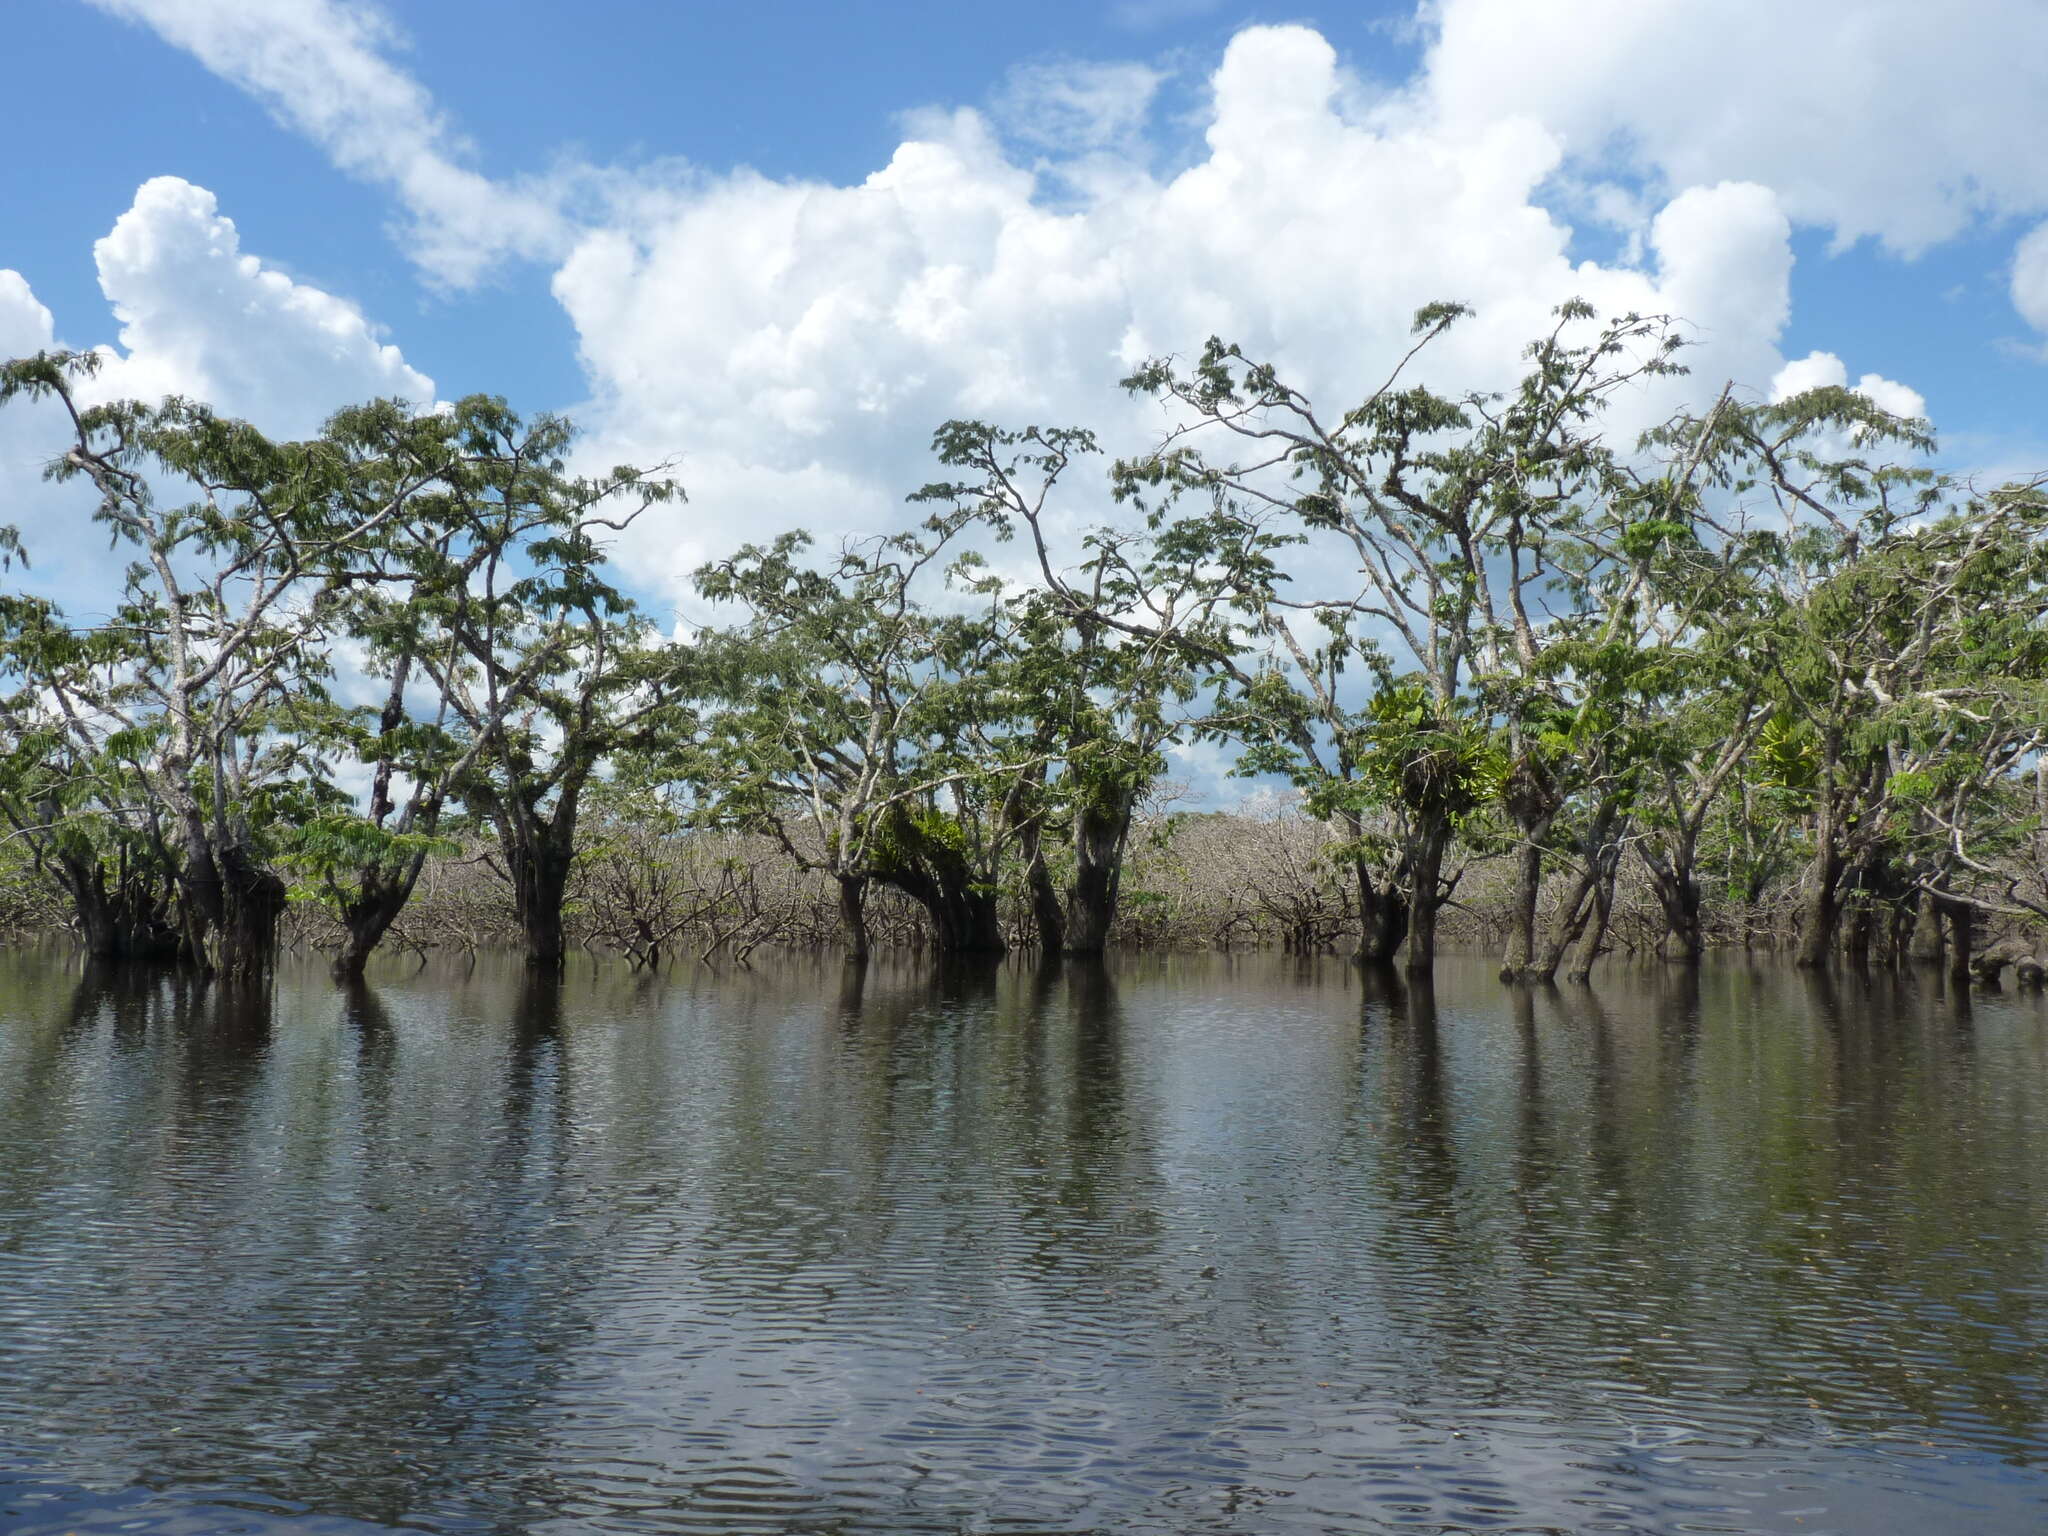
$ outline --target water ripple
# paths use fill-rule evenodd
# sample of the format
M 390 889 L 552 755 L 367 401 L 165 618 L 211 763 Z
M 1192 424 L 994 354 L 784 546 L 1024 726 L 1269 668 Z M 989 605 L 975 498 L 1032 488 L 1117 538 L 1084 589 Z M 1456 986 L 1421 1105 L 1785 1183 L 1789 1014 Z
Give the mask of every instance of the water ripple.
M 2042 1309 L 2048 1285 L 2048 1019 L 2035 998 L 1955 999 L 1928 987 L 1812 981 L 1747 965 L 1609 977 L 1592 990 L 1515 994 L 1456 962 L 1427 990 L 1362 979 L 1344 966 L 1195 958 L 1059 973 L 932 977 L 878 966 L 861 991 L 800 959 L 749 978 L 681 972 L 649 987 L 597 970 L 553 991 L 491 964 L 340 995 L 315 975 L 287 974 L 267 1005 L 228 1004 L 167 982 L 68 977 L 44 958 L 0 959 L 0 1530 L 30 1532 L 984 1532 L 2021 1533 L 2048 1525 Z

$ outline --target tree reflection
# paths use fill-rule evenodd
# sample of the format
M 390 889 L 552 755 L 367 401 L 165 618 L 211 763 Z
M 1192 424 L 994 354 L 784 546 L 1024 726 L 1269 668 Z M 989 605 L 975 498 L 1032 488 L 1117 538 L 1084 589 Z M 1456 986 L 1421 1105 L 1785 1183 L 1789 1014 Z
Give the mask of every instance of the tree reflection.
M 154 1001 L 175 981 L 171 975 L 153 968 L 99 963 L 86 960 L 65 1010 L 63 1032 L 66 1039 L 96 1029 L 103 1021 L 111 1022 L 116 1036 L 135 1040 L 146 1032 Z
M 1092 1150 L 1121 1137 L 1126 1103 L 1123 1052 L 1123 1019 L 1115 979 L 1108 964 L 1099 957 L 1074 957 L 1065 966 L 1068 1006 L 1071 1023 L 1076 1115 L 1071 1125 L 1084 1146 Z
M 975 955 L 940 955 L 934 959 L 930 973 L 929 994 L 932 1001 L 943 1009 L 957 1008 L 963 1005 L 989 1002 L 996 997 L 1005 970 L 1001 959 Z
M 843 1030 L 857 1030 L 861 1021 L 870 968 L 867 958 L 863 956 L 859 963 L 848 963 L 840 968 L 835 1006 L 836 1015 Z

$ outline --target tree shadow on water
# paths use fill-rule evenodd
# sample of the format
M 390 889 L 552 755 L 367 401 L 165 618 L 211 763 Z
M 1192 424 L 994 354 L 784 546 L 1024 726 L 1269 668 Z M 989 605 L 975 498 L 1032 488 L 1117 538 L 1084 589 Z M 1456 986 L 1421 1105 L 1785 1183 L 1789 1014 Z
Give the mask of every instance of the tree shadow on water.
M 1003 972 L 1003 961 L 998 957 L 966 956 L 940 956 L 934 961 L 928 984 L 931 1002 L 950 1009 L 991 1002 L 996 997 Z

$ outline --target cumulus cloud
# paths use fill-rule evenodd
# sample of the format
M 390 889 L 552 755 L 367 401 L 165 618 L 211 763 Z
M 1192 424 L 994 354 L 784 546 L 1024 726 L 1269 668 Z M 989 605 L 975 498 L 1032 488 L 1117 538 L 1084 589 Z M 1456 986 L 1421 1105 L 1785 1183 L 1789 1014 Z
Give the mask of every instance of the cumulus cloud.
M 280 438 L 310 434 L 338 407 L 375 397 L 397 397 L 424 404 L 434 401 L 434 382 L 410 366 L 353 303 L 286 276 L 240 248 L 239 234 L 209 191 L 171 176 L 147 181 L 107 236 L 94 245 L 101 287 L 119 324 L 118 345 L 102 345 L 103 367 L 80 391 L 87 399 L 186 397 L 201 399 Z M 103 533 L 90 527 L 78 493 L 39 484 L 41 467 L 63 446 L 65 426 L 53 406 L 16 403 L 0 414 L 0 496 L 28 539 L 38 587 L 69 599 L 107 596 Z M 0 270 L 0 356 L 19 356 L 60 345 L 58 326 L 18 273 Z
M 1788 361 L 1771 380 L 1769 398 L 1775 403 L 1812 389 L 1827 387 L 1841 388 L 1849 385 L 1847 368 L 1841 357 L 1826 351 L 1814 351 L 1799 359 Z M 1874 373 L 1864 373 L 1852 388 L 1892 415 L 1908 420 L 1926 417 L 1926 401 L 1919 392 L 1906 385 Z
M 1892 415 L 1908 421 L 1926 417 L 1926 401 L 1915 389 L 1875 373 L 1865 373 L 1851 385 L 1846 363 L 1832 352 L 1816 351 L 1787 362 L 1772 379 L 1767 398 L 1776 404 L 1815 387 L 1849 388 Z M 1859 430 L 1825 429 L 1812 445 L 1823 456 L 1842 457 L 1875 454 L 1878 458 L 1901 464 L 1919 463 L 1921 456 L 1918 450 L 1896 446 L 1877 447 Z
M 406 364 L 398 348 L 385 342 L 356 306 L 315 287 L 296 282 L 240 249 L 239 235 L 210 192 L 173 176 L 146 181 L 110 233 L 94 245 L 100 284 L 120 324 L 119 343 L 94 385 L 98 395 L 151 399 L 174 393 L 194 396 L 280 436 L 307 436 L 333 409 L 369 398 L 394 396 L 424 404 L 433 401 L 433 382 Z
M 16 401 L 0 412 L 0 525 L 16 526 L 31 522 L 41 491 L 38 480 L 63 427 L 60 411 L 51 405 Z M 25 278 L 12 269 L 0 269 L 0 358 L 23 357 L 55 347 L 53 315 L 37 298 Z M 32 543 L 30 553 L 33 559 L 38 553 Z
M 1418 0 L 1415 29 L 1429 44 L 1417 78 L 1378 104 L 1385 132 L 1429 135 L 1452 149 L 1514 133 L 1517 121 L 1551 146 L 1549 196 L 1640 241 L 1660 205 L 1689 188 L 1742 181 L 1771 188 L 1792 223 L 1829 228 L 1843 245 L 1868 236 L 1907 256 L 1980 224 L 2048 212 L 2048 11 L 2035 0 L 1952 0 L 1935 27 L 1920 0 L 1860 0 L 1845 6 L 1780 4 L 1780 0 Z M 566 205 L 580 197 L 608 224 L 619 206 L 647 199 L 633 173 L 579 166 L 511 183 L 486 178 L 417 80 L 390 60 L 402 40 L 373 0 L 91 0 L 103 10 L 141 22 L 259 98 L 353 174 L 391 184 L 411 216 L 410 249 L 435 281 L 460 286 L 508 255 L 554 261 L 577 237 Z M 1142 122 L 1159 75 L 1145 64 L 1025 65 L 995 103 L 1014 136 L 1069 154 L 1126 143 Z M 1215 0 L 1121 0 L 1111 18 L 1136 30 L 1190 20 L 1215 9 Z M 2015 301 L 2036 325 L 2043 309 L 2038 255 L 2016 267 Z M 1285 116 L 1317 110 L 1316 96 L 1269 103 Z M 1100 187 L 1099 167 L 1069 168 Z
M 1241 30 L 1213 69 L 1202 149 L 1172 175 L 1157 172 L 1144 132 L 1161 73 L 1150 64 L 1044 63 L 1022 67 L 983 112 L 915 112 L 889 163 L 854 185 L 730 175 L 606 172 L 603 208 L 572 228 L 551 188 L 486 182 L 416 80 L 391 62 L 397 38 L 369 1 L 93 0 L 150 25 L 262 99 L 354 173 L 388 181 L 417 220 L 421 255 L 441 278 L 466 279 L 506 252 L 545 260 L 579 341 L 593 460 L 676 461 L 693 503 L 649 518 L 630 538 L 634 570 L 676 592 L 695 563 L 745 537 L 799 524 L 833 535 L 899 525 L 902 493 L 929 477 L 928 432 L 947 416 L 1093 424 L 1119 449 L 1146 442 L 1164 425 L 1156 405 L 1123 397 L 1114 381 L 1136 361 L 1223 334 L 1274 360 L 1321 399 L 1344 403 L 1378 380 L 1419 304 L 1449 297 L 1477 310 L 1433 356 L 1429 378 L 1443 388 L 1503 388 L 1555 303 L 1577 294 L 1604 312 L 1670 313 L 1687 325 L 1695 379 L 1622 401 L 1623 431 L 1729 379 L 1765 387 L 1791 373 L 1777 347 L 1788 316 L 1793 227 L 1817 224 L 1911 253 L 1970 226 L 2048 207 L 2046 90 L 2017 89 L 2048 69 L 2048 15 L 2016 0 L 1964 0 L 1964 19 L 1933 34 L 1905 23 L 1900 0 L 1786 9 L 1751 0 L 1438 0 L 1420 13 L 1430 46 L 1421 73 L 1400 91 L 1369 90 L 1347 75 L 1329 41 L 1306 26 Z M 136 380 L 153 367 L 240 410 L 268 389 L 311 401 L 321 379 L 354 381 L 345 394 L 416 393 L 423 384 L 348 306 L 240 257 L 229 225 L 198 190 L 165 183 L 100 250 Z M 2037 230 L 2015 255 L 2011 295 L 2023 316 L 2048 327 L 2048 234 Z M 273 359 L 215 339 L 266 306 L 288 316 L 292 346 Z M 1578 260 L 1566 210 L 1627 231 L 1618 256 Z M 1867 374 L 1857 386 L 1887 403 L 1920 401 L 1906 386 Z M 1105 515 L 1099 497 L 1073 503 L 1077 520 Z M 179 273 L 227 273 L 216 292 Z
M 546 258 L 560 251 L 567 236 L 557 189 L 542 183 L 510 185 L 491 180 L 465 165 L 470 149 L 442 118 L 422 85 L 387 59 L 399 36 L 382 11 L 354 0 L 155 0 L 89 0 L 100 9 L 148 27 L 263 103 L 278 117 L 322 146 L 343 171 L 393 186 L 413 221 L 406 235 L 414 257 L 435 280 L 455 287 L 474 282 L 502 257 Z
M 1689 322 L 1709 394 L 1728 375 L 1759 384 L 1777 369 L 1791 262 L 1788 220 L 1769 189 L 1740 181 L 1687 189 L 1654 218 L 1646 267 L 1574 262 L 1568 230 L 1537 197 L 1562 154 L 1555 137 L 1525 118 L 1458 140 L 1363 113 L 1328 41 L 1307 28 L 1241 31 L 1214 72 L 1204 158 L 1170 178 L 1156 178 L 1134 157 L 1095 167 L 1078 198 L 1045 196 L 1047 168 L 1019 163 L 977 113 L 927 116 L 884 167 L 855 186 L 771 181 L 741 173 L 674 194 L 634 224 L 588 233 L 558 272 L 553 289 L 578 329 L 603 457 L 682 458 L 693 505 L 643 534 L 645 567 L 677 585 L 695 560 L 739 531 L 804 524 L 829 535 L 893 525 L 900 495 L 934 473 L 924 449 L 930 429 L 949 416 L 1091 424 L 1125 451 L 1151 441 L 1163 424 L 1156 405 L 1125 398 L 1115 381 L 1145 356 L 1196 348 L 1213 332 L 1239 341 L 1336 406 L 1354 402 L 1406 347 L 1411 314 L 1432 299 L 1460 299 L 1478 312 L 1447 339 L 1428 376 L 1443 389 L 1505 387 L 1558 301 L 1582 295 L 1604 312 L 1674 313 Z M 1644 417 L 1670 407 L 1669 393 L 1634 402 Z M 1099 498 L 1073 503 L 1079 520 L 1105 515 Z
M 1973 219 L 2026 214 L 2048 206 L 2048 10 L 2032 0 L 1951 0 L 1936 23 L 1920 0 L 1860 0 L 1854 5 L 1784 4 L 1782 0 L 1439 0 L 1421 92 L 1446 129 L 1472 134 L 1507 115 L 1524 114 L 1557 131 L 1571 155 L 1658 176 L 1671 188 L 1741 178 L 1771 185 L 1795 221 L 1830 226 L 1845 240 L 1874 235 L 1898 251 L 1914 252 L 1963 230 Z
M 0 269 L 0 357 L 19 357 L 50 348 L 54 334 L 53 319 L 50 311 L 38 301 L 26 279 L 18 272 L 11 269 Z
M 1568 155 L 1568 176 L 1590 206 L 1623 211 L 1643 180 L 1668 190 L 1733 178 L 1770 185 L 1795 223 L 1831 229 L 1839 246 L 1869 236 L 1906 257 L 1979 226 L 2048 212 L 2048 9 L 2034 0 L 1953 0 L 1935 17 L 1920 0 L 1858 0 L 1854 5 L 1784 4 L 1782 0 L 1436 0 L 1431 47 L 1409 104 L 1452 134 L 1480 134 L 1507 115 L 1524 115 L 1556 132 Z M 2014 302 L 2036 329 L 2048 329 L 2048 264 L 2037 239 L 2015 267 Z

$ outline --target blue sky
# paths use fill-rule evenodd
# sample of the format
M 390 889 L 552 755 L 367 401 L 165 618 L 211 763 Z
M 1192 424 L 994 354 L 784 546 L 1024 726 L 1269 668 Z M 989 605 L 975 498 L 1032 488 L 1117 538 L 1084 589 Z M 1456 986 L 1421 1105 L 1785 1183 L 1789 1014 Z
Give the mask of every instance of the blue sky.
M 694 499 L 624 553 L 648 594 L 681 594 L 695 562 L 780 523 L 848 533 L 884 524 L 921 478 L 929 429 L 949 414 L 1088 421 L 1124 447 L 1158 426 L 1113 389 L 1131 357 L 1234 334 L 1337 399 L 1376 375 L 1416 303 L 1440 296 L 1475 302 L 1480 322 L 1442 361 L 1444 383 L 1499 383 L 1551 302 L 1580 291 L 1604 307 L 1669 307 L 1697 326 L 1700 387 L 1839 378 L 1933 415 L 1959 464 L 2009 472 L 2047 464 L 2048 9 L 2034 0 L 1957 0 L 1941 17 L 1905 0 L 1449 0 L 1311 11 L 1189 0 L 1009 7 L 322 0 L 40 0 L 2 13 L 15 132 L 0 169 L 1 343 L 112 346 L 111 388 L 200 392 L 276 431 L 302 430 L 358 394 L 501 392 L 523 407 L 574 409 L 598 459 L 674 459 Z M 33 422 L 0 422 L 0 495 L 35 508 Z M 42 551 L 61 585 L 95 569 L 51 524 Z
M 771 176 L 856 182 L 889 160 L 904 112 L 932 105 L 985 105 L 1018 66 L 1044 61 L 1159 59 L 1185 65 L 1190 97 L 1235 30 L 1251 22 L 1299 20 L 1292 8 L 1162 0 L 1120 6 L 1061 2 L 1022 6 L 660 3 L 656 0 L 441 0 L 383 8 L 406 35 L 396 60 L 425 83 L 488 175 L 540 171 L 566 154 L 625 167 L 674 160 L 715 173 L 746 165 Z M 251 250 L 303 280 L 353 300 L 401 338 L 407 353 L 454 394 L 482 388 L 538 405 L 563 406 L 582 395 L 573 327 L 547 297 L 548 270 L 538 265 L 499 272 L 478 288 L 453 296 L 424 291 L 402 249 L 386 236 L 393 210 L 384 189 L 337 172 L 322 150 L 140 22 L 70 0 L 11 8 L 3 21 L 23 121 L 64 125 L 62 147 L 0 154 L 0 264 L 22 271 L 40 298 L 82 337 L 105 311 L 90 251 L 148 177 L 174 174 L 214 191 Z M 1410 6 L 1359 6 L 1327 30 L 1358 66 L 1390 75 L 1411 63 L 1417 47 Z M 1157 152 L 1176 153 L 1170 124 Z

